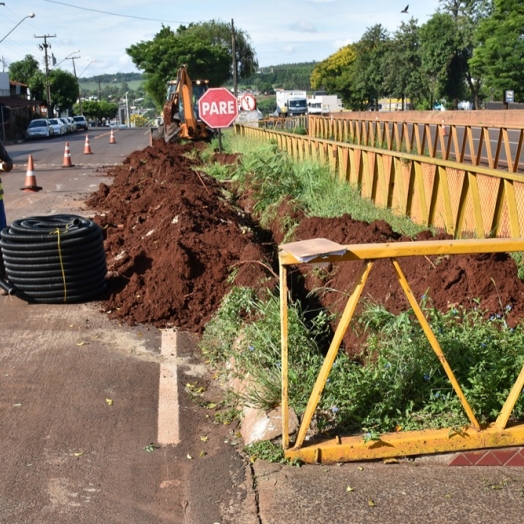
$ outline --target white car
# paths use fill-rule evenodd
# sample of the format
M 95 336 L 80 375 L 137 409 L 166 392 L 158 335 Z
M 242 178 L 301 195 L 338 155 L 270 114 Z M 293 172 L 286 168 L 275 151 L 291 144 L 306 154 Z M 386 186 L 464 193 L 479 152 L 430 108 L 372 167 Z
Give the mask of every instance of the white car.
M 26 132 L 26 138 L 48 138 L 54 135 L 54 129 L 50 124 L 48 119 L 40 118 L 42 119 L 36 119 L 31 121 L 28 126 Z
M 77 130 L 83 130 L 87 131 L 88 129 L 88 123 L 85 117 L 83 116 L 73 116 L 75 117 L 71 117 L 75 120 L 77 126 Z
M 66 117 L 60 117 L 59 120 L 60 120 L 66 125 L 67 133 L 71 133 L 73 132 L 71 124 L 67 119 Z
M 53 119 L 49 119 L 49 122 L 52 127 L 54 131 L 54 135 L 56 136 L 60 135 L 61 136 L 66 134 L 67 132 L 67 126 L 63 120 L 58 118 L 51 118 Z
M 69 117 L 63 117 L 69 125 L 72 133 L 77 131 L 77 124 L 73 117 L 67 116 Z

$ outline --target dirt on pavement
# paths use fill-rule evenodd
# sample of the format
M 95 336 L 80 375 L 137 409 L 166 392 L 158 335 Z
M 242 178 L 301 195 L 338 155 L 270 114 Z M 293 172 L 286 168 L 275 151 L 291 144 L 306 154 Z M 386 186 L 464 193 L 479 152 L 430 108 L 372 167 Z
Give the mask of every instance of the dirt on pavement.
M 261 232 L 250 216 L 249 199 L 238 198 L 236 205 L 228 195 L 231 188 L 208 176 L 200 170 L 199 144 L 168 144 L 158 141 L 152 146 L 131 154 L 122 165 L 109 171 L 114 180 L 110 187 L 103 183 L 86 204 L 100 212 L 95 218 L 107 233 L 105 242 L 109 272 L 109 292 L 103 304 L 112 317 L 131 323 L 149 323 L 158 327 L 172 326 L 199 334 L 218 308 L 223 297 L 233 285 L 274 286 L 278 272 L 276 252 L 286 233 L 281 216 L 291 213 L 301 222 L 295 231 L 295 240 L 326 238 L 341 244 L 351 244 L 442 239 L 447 235 L 434 236 L 428 230 L 411 239 L 397 234 L 383 221 L 368 223 L 354 220 L 348 215 L 335 218 L 306 217 L 294 209 L 291 202 L 285 202 L 270 231 Z M 473 307 L 476 298 L 488 314 L 506 314 L 510 324 L 514 325 L 524 317 L 524 283 L 518 278 L 516 262 L 507 254 L 449 256 L 431 259 L 423 256 L 404 258 L 399 261 L 417 298 L 427 295 L 437 308 L 444 311 L 453 306 Z M 311 289 L 325 287 L 335 291 L 315 295 L 315 301 L 340 313 L 345 304 L 340 293 L 350 291 L 361 263 L 352 262 L 331 266 L 323 276 L 303 265 L 297 271 L 304 274 L 303 289 L 295 291 L 304 298 Z M 383 304 L 392 312 L 399 312 L 409 306 L 388 260 L 375 262 L 363 294 L 364 298 Z M 239 160 L 235 155 L 216 155 L 215 160 L 233 164 Z M 357 342 L 349 331 L 344 341 L 347 349 L 353 351 Z M 236 206 L 244 202 L 244 210 Z

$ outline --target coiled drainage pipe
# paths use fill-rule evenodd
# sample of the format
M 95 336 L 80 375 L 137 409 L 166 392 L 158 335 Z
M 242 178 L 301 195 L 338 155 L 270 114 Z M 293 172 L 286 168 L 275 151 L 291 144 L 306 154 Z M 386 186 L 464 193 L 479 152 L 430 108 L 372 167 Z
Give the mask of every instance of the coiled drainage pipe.
M 14 221 L 11 225 L 1 231 L 0 247 L 5 268 L 7 281 L 6 285 L 13 285 L 16 295 L 31 302 L 50 303 L 75 303 L 87 301 L 101 294 L 106 288 L 105 276 L 107 272 L 106 261 L 101 228 L 95 223 L 82 217 L 74 215 L 59 214 L 48 216 L 38 216 Z

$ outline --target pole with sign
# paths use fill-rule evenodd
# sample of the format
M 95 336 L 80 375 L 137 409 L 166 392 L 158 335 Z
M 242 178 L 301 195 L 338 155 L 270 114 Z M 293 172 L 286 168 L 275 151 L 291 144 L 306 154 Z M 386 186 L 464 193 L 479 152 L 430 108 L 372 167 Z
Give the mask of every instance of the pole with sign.
M 238 102 L 236 97 L 226 88 L 209 88 L 200 99 L 198 103 L 200 119 L 206 123 L 209 127 L 219 130 L 219 150 L 222 151 L 221 142 L 221 129 L 229 127 L 238 116 Z

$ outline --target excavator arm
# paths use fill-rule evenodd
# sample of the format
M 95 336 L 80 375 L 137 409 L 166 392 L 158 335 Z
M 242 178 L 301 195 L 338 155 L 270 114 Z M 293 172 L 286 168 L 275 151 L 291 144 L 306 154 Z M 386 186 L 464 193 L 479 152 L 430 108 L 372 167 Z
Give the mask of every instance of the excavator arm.
M 164 123 L 163 135 L 166 142 L 176 141 L 181 139 L 202 140 L 212 137 L 213 132 L 203 122 L 199 121 L 195 112 L 195 107 L 198 101 L 195 99 L 192 82 L 187 71 L 187 67 L 184 64 L 178 71 L 175 90 L 169 95 L 163 111 Z M 201 95 L 205 90 L 199 89 Z M 198 81 L 199 86 L 208 84 L 202 84 Z

